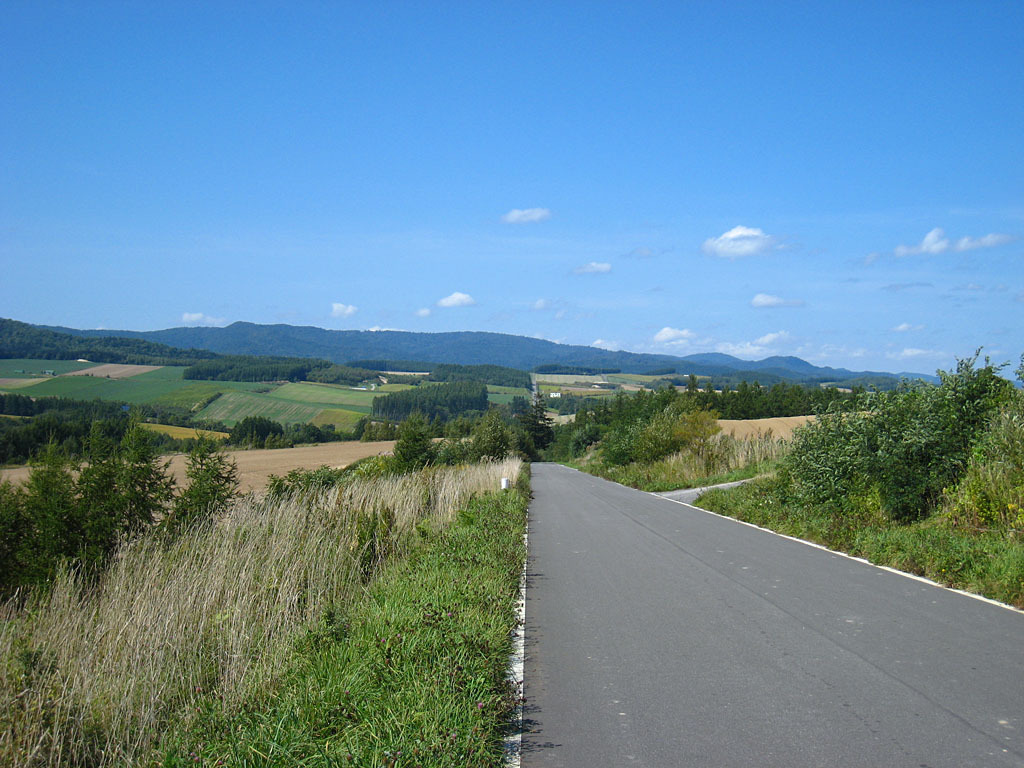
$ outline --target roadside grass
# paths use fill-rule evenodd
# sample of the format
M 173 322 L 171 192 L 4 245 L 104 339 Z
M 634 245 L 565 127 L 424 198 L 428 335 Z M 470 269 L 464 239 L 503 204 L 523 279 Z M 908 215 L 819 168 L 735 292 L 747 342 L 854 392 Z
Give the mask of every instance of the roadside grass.
M 389 568 L 347 612 L 327 617 L 296 641 L 283 679 L 275 689 L 237 711 L 224 707 L 217 697 L 207 697 L 200 705 L 204 712 L 189 729 L 164 746 L 163 766 L 207 765 L 270 766 L 501 766 L 503 759 L 503 739 L 517 702 L 506 680 L 520 570 L 525 556 L 523 534 L 529 494 L 525 471 L 515 490 L 474 498 L 450 528 L 423 527 L 419 542 L 408 557 Z
M 525 488 L 509 493 L 493 492 L 502 477 L 520 477 L 521 462 L 510 461 L 455 468 L 437 468 L 402 476 L 352 476 L 338 488 L 306 497 L 241 501 L 224 514 L 168 542 L 154 532 L 124 547 L 96 582 L 62 570 L 48 589 L 24 594 L 0 606 L 0 764 L 14 768 L 45 766 L 196 765 L 387 765 L 389 749 L 419 750 L 440 756 L 424 765 L 487 765 L 479 756 L 501 753 L 496 737 L 505 712 L 498 659 L 505 661 L 514 591 L 522 561 L 521 536 L 526 503 Z M 353 750 L 374 762 L 351 763 L 345 757 Z M 423 686 L 401 694 L 397 681 Z M 352 665 L 335 669 L 335 660 L 348 658 Z M 426 708 L 418 699 L 436 689 Z M 293 732 L 296 740 L 285 744 L 281 735 Z
M 699 454 L 689 451 L 676 453 L 651 463 L 636 462 L 620 466 L 605 463 L 595 456 L 570 462 L 568 465 L 615 482 L 649 492 L 658 492 L 697 487 L 751 478 L 771 471 L 788 449 L 787 443 L 762 436 L 748 440 L 738 440 L 726 435 L 715 435 L 709 449 Z
M 785 498 L 777 478 L 768 477 L 731 489 L 709 491 L 701 496 L 697 503 L 708 510 L 867 559 L 871 562 L 926 577 L 941 584 L 976 593 L 1024 609 L 1024 541 L 996 531 L 969 532 L 947 525 L 940 515 L 909 524 L 888 522 L 880 513 L 870 511 L 871 504 L 862 505 L 860 513 L 837 514 L 818 507 L 798 504 Z

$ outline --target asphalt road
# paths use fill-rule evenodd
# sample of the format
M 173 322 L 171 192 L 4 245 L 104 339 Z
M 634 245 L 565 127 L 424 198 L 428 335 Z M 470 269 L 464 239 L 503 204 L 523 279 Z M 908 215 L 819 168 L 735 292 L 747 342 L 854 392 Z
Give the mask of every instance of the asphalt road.
M 556 465 L 534 464 L 527 573 L 524 767 L 553 766 L 906 766 L 911 767 L 1024 766 L 1024 614 L 971 598 Z

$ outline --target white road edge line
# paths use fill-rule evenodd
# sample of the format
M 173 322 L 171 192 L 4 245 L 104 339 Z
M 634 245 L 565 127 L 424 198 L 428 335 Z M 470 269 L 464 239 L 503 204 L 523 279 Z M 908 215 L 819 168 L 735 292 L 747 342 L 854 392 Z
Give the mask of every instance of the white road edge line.
M 1010 605 L 976 594 L 944 585 L 927 578 L 886 566 L 875 564 L 866 559 L 828 548 L 817 543 L 774 531 L 752 523 L 710 511 L 692 504 L 655 493 L 650 493 L 650 495 L 717 517 L 766 532 L 776 536 L 806 545 L 884 571 L 955 593 L 1017 613 L 1024 614 L 1022 610 Z
M 505 764 L 506 768 L 520 768 L 521 760 L 524 707 L 524 685 L 526 584 L 528 557 L 528 533 L 529 523 L 528 519 L 523 536 L 525 556 L 519 584 L 519 598 L 517 604 L 517 616 L 516 629 L 513 635 L 513 647 L 507 679 L 515 692 L 517 701 L 512 723 L 513 731 L 504 739 Z

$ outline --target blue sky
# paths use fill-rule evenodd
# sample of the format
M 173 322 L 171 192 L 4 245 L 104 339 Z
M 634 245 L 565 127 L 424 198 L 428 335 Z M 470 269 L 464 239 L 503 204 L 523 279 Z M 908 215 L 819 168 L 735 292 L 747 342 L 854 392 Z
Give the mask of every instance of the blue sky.
M 5 2 L 0 46 L 0 315 L 47 325 L 142 329 L 245 321 L 424 331 L 491 330 L 614 348 L 680 354 L 717 350 L 752 359 L 781 353 L 854 369 L 932 371 L 981 346 L 998 360 L 1017 360 L 1024 347 L 1024 4 L 1017 2 L 744 3 L 740 2 L 288 3 L 53 3 Z

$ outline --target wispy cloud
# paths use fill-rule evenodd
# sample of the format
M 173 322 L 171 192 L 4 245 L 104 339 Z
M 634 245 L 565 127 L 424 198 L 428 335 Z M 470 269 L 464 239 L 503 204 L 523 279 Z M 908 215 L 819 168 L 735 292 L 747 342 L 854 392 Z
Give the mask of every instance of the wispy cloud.
M 705 252 L 719 257 L 733 259 L 757 254 L 769 249 L 774 245 L 775 239 L 758 228 L 753 228 L 742 226 L 737 226 L 719 236 L 705 240 L 702 248 Z
M 182 322 L 191 326 L 223 326 L 226 322 L 225 318 L 212 317 L 200 312 L 184 312 L 182 315 Z
M 591 344 L 591 346 L 613 351 L 619 350 L 621 346 L 619 342 L 597 338 Z
M 787 299 L 774 295 L 762 293 L 758 293 L 752 299 L 750 303 L 751 307 L 760 308 L 791 307 L 797 307 L 804 306 L 804 301 L 797 299 Z
M 954 242 L 949 239 L 942 228 L 934 228 L 927 233 L 918 245 L 899 245 L 894 250 L 894 256 L 901 257 L 919 254 L 937 255 L 950 250 L 958 252 L 963 252 L 999 246 L 1013 241 L 1012 235 L 997 233 L 992 233 L 979 237 L 964 236 Z
M 996 247 L 1011 242 L 1014 238 L 1008 234 L 990 233 L 979 238 L 963 237 L 957 240 L 955 247 L 956 250 L 961 252 L 985 248 Z
M 545 298 L 539 298 L 530 305 L 531 309 L 535 311 L 545 311 L 553 308 L 552 302 Z
M 882 287 L 882 290 L 890 292 L 896 292 L 920 288 L 929 288 L 933 287 L 933 284 L 928 282 L 909 282 L 905 283 L 899 283 L 889 284 Z
M 611 264 L 606 262 L 596 262 L 592 261 L 573 270 L 575 274 L 596 274 L 607 273 L 611 271 Z
M 332 304 L 331 316 L 335 318 L 345 318 L 350 317 L 355 314 L 358 310 L 357 306 L 336 302 Z
M 437 302 L 437 306 L 445 308 L 462 307 L 475 305 L 477 302 L 468 294 L 457 291 L 441 299 Z
M 946 356 L 941 351 L 916 348 L 906 348 L 897 352 L 888 352 L 886 357 L 896 360 L 904 360 L 922 358 L 936 358 Z
M 646 259 L 655 255 L 655 253 L 652 249 L 645 247 L 637 247 L 622 255 L 625 258 Z
M 551 211 L 546 208 L 541 208 L 520 209 L 512 209 L 501 217 L 502 221 L 506 223 L 518 224 L 538 222 L 546 220 L 551 217 Z
M 418 317 L 424 318 L 429 317 L 432 313 L 432 309 L 425 307 L 416 310 L 415 315 Z
M 921 324 L 913 325 L 907 322 L 904 322 L 890 329 L 895 332 L 907 332 L 923 330 L 925 326 Z
M 654 342 L 659 344 L 674 345 L 683 345 L 687 344 L 696 337 L 696 333 L 688 329 L 679 329 L 666 326 L 656 333 L 653 337 Z

